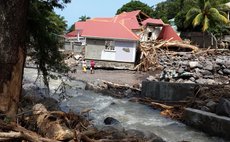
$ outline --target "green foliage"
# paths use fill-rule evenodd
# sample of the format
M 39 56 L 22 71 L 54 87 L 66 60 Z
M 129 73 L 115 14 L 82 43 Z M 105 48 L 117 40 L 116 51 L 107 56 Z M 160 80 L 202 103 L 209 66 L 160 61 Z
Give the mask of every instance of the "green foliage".
M 42 1 L 36 0 L 30 0 L 30 4 L 28 16 L 28 33 L 27 44 L 31 52 L 32 58 L 35 60 L 38 67 L 41 72 L 42 71 L 44 84 L 48 87 L 49 87 L 48 81 L 49 71 L 55 71 L 64 72 L 68 69 L 63 62 L 63 58 L 59 51 L 59 47 L 63 46 L 62 45 L 58 36 L 58 35 L 62 35 L 65 30 L 66 26 L 66 24 L 63 17 L 59 17 L 61 16 L 55 14 L 53 10 L 53 7 L 63 8 L 63 6 L 55 1 L 50 1 L 50 3 Z
M 85 15 L 82 16 L 78 18 L 80 19 L 77 21 L 87 21 L 85 20 L 89 19 L 91 18 Z
M 68 33 L 75 30 L 75 24 L 70 25 L 72 26 L 67 30 L 67 34 Z
M 169 20 L 175 17 L 180 11 L 184 1 L 182 0 L 168 0 L 164 2 L 162 2 L 157 4 L 154 10 L 154 16 L 155 18 L 159 18 L 163 20 L 165 23 L 169 23 Z
M 128 12 L 138 10 L 140 10 L 146 14 L 151 17 L 153 17 L 153 9 L 149 6 L 146 4 L 139 1 L 136 1 L 132 0 L 128 3 L 127 3 L 120 8 L 121 9 L 118 9 L 116 14 L 119 14 L 123 12 Z
M 196 5 L 189 10 L 186 15 L 185 24 L 185 26 L 193 25 L 194 27 L 199 26 L 201 26 L 203 32 L 207 31 L 210 28 L 215 28 L 217 25 L 222 24 L 226 24 L 229 22 L 227 18 L 223 15 L 222 16 L 221 12 L 224 13 L 224 11 L 222 11 L 220 12 L 217 8 L 219 5 L 220 7 L 220 2 L 221 1 L 217 2 L 213 0 L 197 0 L 196 3 Z

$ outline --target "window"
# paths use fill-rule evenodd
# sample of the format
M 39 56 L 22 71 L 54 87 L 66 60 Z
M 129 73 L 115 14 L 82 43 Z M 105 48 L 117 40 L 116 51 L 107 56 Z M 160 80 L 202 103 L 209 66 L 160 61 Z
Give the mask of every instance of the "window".
M 114 51 L 115 49 L 115 41 L 105 41 L 105 50 L 107 50 Z

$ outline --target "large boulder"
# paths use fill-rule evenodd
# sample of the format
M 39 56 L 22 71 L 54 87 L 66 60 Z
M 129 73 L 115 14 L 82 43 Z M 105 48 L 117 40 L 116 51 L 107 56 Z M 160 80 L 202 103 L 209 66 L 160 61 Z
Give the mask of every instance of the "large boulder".
M 118 120 L 112 117 L 108 117 L 104 119 L 104 124 L 107 125 L 115 125 L 120 123 Z
M 230 101 L 224 98 L 221 98 L 218 105 L 216 107 L 216 114 L 225 116 L 230 117 Z

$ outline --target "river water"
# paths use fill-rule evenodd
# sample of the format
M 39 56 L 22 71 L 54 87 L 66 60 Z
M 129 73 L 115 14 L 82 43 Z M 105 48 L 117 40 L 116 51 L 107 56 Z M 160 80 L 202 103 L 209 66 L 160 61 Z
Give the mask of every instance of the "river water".
M 127 129 L 135 129 L 143 131 L 143 132 L 148 131 L 152 132 L 164 139 L 165 141 L 170 142 L 186 141 L 193 142 L 225 142 L 224 140 L 216 137 L 209 136 L 202 132 L 193 129 L 179 122 L 164 117 L 160 115 L 160 112 L 149 107 L 148 106 L 133 102 L 131 102 L 125 99 L 117 99 L 87 90 L 84 90 L 85 85 L 83 82 L 74 80 L 76 81 L 66 82 L 73 87 L 68 87 L 67 94 L 72 97 L 63 100 L 60 105 L 64 111 L 72 111 L 79 112 L 86 108 L 92 108 L 93 110 L 89 113 L 91 118 L 96 126 L 100 126 L 104 125 L 103 120 L 107 117 L 112 117 L 116 119 L 121 122 L 121 125 Z M 33 82 L 36 77 L 36 70 L 26 68 L 24 74 L 24 80 Z M 51 80 L 50 83 L 51 93 L 58 87 L 61 82 L 60 80 Z M 43 86 L 41 81 L 37 81 L 37 86 L 42 87 Z M 52 96 L 55 98 L 58 98 L 57 94 Z

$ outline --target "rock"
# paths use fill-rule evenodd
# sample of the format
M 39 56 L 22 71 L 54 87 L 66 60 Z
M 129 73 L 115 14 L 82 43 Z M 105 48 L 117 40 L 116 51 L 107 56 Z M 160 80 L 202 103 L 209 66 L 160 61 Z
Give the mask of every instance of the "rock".
M 230 59 L 226 60 L 225 64 L 223 64 L 227 67 L 226 68 L 230 69 Z
M 134 138 L 139 138 L 143 139 L 145 137 L 144 133 L 138 130 L 132 129 L 128 129 L 130 130 L 126 130 L 125 133 L 129 136 L 136 137 Z
M 124 93 L 125 97 L 126 96 L 132 95 L 132 90 L 131 89 L 127 89 Z
M 201 109 L 203 111 L 210 112 L 210 109 L 207 107 L 206 106 L 202 106 Z
M 224 98 L 221 98 L 217 106 L 216 107 L 216 114 L 225 116 L 230 117 L 230 101 Z
M 106 117 L 108 118 L 104 119 L 104 124 L 107 125 L 115 125 L 120 123 L 118 120 L 112 117 Z
M 217 72 L 221 75 L 223 75 L 223 71 L 221 70 L 220 70 Z
M 208 79 L 214 79 L 214 76 L 212 75 L 206 75 L 204 76 L 203 77 L 203 78 Z
M 147 140 L 149 141 L 147 142 L 166 142 L 164 140 L 155 134 L 149 131 L 145 131 L 147 132 L 144 132 L 145 136 L 144 138 Z
M 214 64 L 213 67 L 215 71 L 216 71 L 221 69 L 221 66 L 217 64 Z
M 223 69 L 223 73 L 227 75 L 230 75 L 230 69 Z
M 216 62 L 217 64 L 222 65 L 225 63 L 225 60 L 218 58 L 217 57 Z
M 207 64 L 202 68 L 209 71 L 211 71 L 213 70 L 213 66 L 212 63 L 209 63 Z
M 199 58 L 200 61 L 205 61 L 205 57 L 201 56 Z
M 215 81 L 211 79 L 207 79 L 199 78 L 201 79 L 197 79 L 196 82 L 196 83 L 201 84 L 211 84 L 209 85 L 214 84 L 215 84 Z
M 191 84 L 196 82 L 190 80 L 186 80 L 182 83 L 188 83 Z
M 182 67 L 181 67 L 176 71 L 180 74 L 184 72 L 184 68 Z
M 194 77 L 190 77 L 190 79 L 188 79 L 194 83 L 195 82 L 195 78 Z
M 190 69 L 191 68 L 195 68 L 199 66 L 199 63 L 196 61 L 190 61 L 189 64 Z
M 193 73 L 189 72 L 185 72 L 181 74 L 178 76 L 181 78 L 188 78 L 193 77 Z
M 210 109 L 211 112 L 215 112 L 216 107 L 217 103 L 211 100 L 205 105 Z
M 212 75 L 212 73 L 210 71 L 206 70 L 200 70 L 200 72 L 204 75 Z

